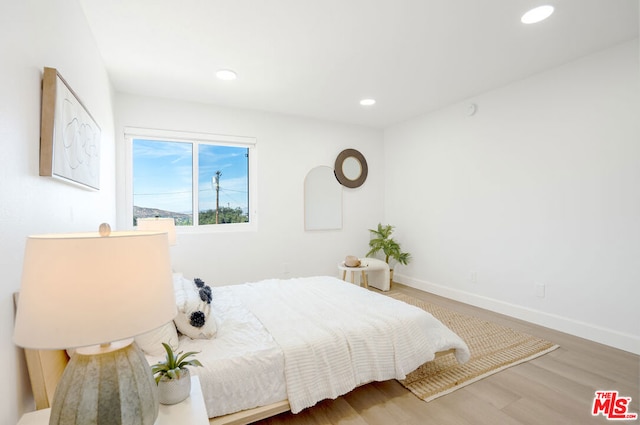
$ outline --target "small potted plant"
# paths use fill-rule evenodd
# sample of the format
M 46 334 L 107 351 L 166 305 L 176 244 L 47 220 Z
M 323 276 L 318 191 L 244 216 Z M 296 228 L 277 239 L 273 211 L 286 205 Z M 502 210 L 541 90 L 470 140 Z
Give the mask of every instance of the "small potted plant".
M 160 403 L 169 405 L 178 403 L 186 399 L 190 395 L 191 385 L 190 373 L 186 366 L 203 366 L 197 359 L 187 359 L 196 354 L 196 352 L 182 352 L 174 353 L 173 349 L 166 343 L 162 343 L 167 354 L 165 359 L 152 366 L 152 372 L 158 387 L 158 395 Z
M 405 265 L 411 261 L 411 255 L 406 252 L 402 252 L 400 244 L 394 240 L 391 236 L 393 232 L 394 226 L 390 225 L 383 225 L 379 223 L 376 229 L 369 229 L 372 237 L 369 242 L 370 251 L 365 256 L 371 257 L 382 251 L 385 256 L 385 262 L 390 265 L 390 278 L 393 282 L 393 267 L 389 262 L 391 258 L 398 263 Z

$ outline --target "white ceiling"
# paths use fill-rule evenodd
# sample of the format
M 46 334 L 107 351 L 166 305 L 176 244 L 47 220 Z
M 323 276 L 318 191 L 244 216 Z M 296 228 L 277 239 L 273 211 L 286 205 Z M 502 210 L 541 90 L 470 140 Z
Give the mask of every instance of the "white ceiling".
M 381 128 L 441 107 L 463 100 L 602 49 L 638 37 L 639 0 L 546 0 L 557 9 L 547 21 L 532 25 L 520 24 L 520 16 L 531 7 L 543 4 L 539 0 L 80 0 L 116 91 L 314 117 Z M 214 73 L 221 68 L 230 68 L 238 72 L 238 79 L 232 82 L 216 80 Z M 378 103 L 372 107 L 361 107 L 358 102 L 363 97 L 374 97 Z

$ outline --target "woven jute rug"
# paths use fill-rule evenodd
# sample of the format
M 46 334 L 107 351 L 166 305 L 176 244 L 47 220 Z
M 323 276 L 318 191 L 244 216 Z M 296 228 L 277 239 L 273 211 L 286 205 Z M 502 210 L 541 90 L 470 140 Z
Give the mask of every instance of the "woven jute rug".
M 490 322 L 461 314 L 439 306 L 399 293 L 391 293 L 389 296 L 418 307 L 430 313 L 462 338 L 467 344 L 471 353 L 469 361 L 464 364 L 459 364 L 452 354 L 442 356 L 423 365 L 408 375 L 406 379 L 399 382 L 422 400 L 430 401 L 512 366 L 528 361 L 555 350 L 558 346 L 548 341 Z

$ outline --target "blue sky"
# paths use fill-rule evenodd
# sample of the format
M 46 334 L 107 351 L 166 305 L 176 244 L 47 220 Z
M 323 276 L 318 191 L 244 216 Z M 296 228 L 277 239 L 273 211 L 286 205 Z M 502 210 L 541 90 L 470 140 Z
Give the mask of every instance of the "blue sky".
M 192 187 L 192 149 L 194 145 L 184 142 L 165 142 L 137 139 L 133 143 L 133 156 L 134 206 L 155 208 L 184 213 L 191 213 L 192 209 L 191 199 Z M 199 198 L 200 210 L 215 209 L 215 192 L 212 178 L 218 170 L 222 172 L 220 180 L 220 206 L 240 207 L 246 212 L 248 184 L 246 148 L 216 145 L 200 144 L 199 163 Z

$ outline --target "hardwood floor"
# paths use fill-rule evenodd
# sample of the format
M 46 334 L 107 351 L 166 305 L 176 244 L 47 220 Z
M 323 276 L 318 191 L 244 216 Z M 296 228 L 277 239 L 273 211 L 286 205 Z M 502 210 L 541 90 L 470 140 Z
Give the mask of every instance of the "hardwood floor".
M 421 425 L 427 424 L 448 425 L 511 425 L 600 424 L 612 423 L 601 415 L 595 417 L 591 415 L 595 390 L 617 390 L 621 396 L 632 397 L 631 412 L 638 413 L 640 398 L 640 357 L 627 352 L 433 295 L 399 284 L 394 284 L 393 290 L 445 306 L 461 313 L 486 319 L 558 343 L 560 348 L 539 358 L 503 371 L 428 403 L 420 400 L 394 380 L 368 384 L 334 400 L 326 400 L 296 415 L 286 413 L 256 423 L 263 425 L 287 424 L 306 425 Z M 621 423 L 640 423 L 640 419 L 634 421 L 615 421 Z

